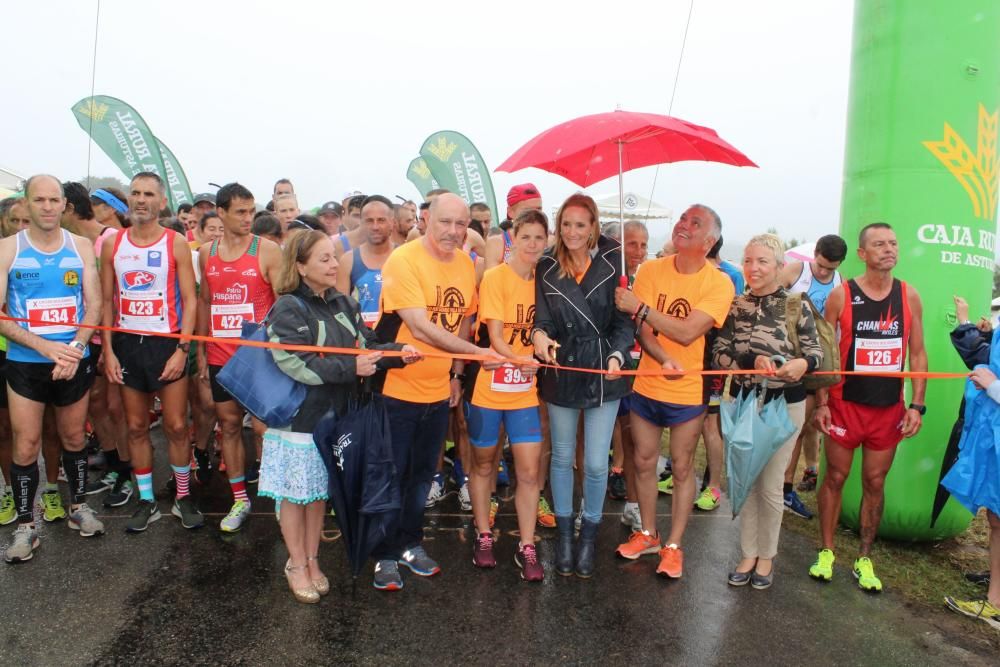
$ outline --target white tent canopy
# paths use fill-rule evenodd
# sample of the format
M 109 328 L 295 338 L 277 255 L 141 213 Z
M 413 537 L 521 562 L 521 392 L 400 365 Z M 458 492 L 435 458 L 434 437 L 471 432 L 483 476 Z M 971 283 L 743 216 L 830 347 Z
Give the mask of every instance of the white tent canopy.
M 17 174 L 4 168 L 0 167 L 0 198 L 9 196 L 19 190 L 24 178 Z
M 673 211 L 636 193 L 626 192 L 624 196 L 624 219 L 655 220 L 673 221 Z M 619 196 L 616 192 L 608 195 L 595 198 L 602 220 L 606 221 L 618 221 L 620 208 Z

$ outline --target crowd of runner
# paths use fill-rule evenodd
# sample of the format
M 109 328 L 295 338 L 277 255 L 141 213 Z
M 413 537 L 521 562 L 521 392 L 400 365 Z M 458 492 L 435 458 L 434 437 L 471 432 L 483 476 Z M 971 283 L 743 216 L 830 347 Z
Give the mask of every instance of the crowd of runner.
M 0 428 L 0 464 L 6 489 L 0 503 L 0 524 L 17 524 L 4 556 L 8 564 L 31 560 L 40 543 L 36 520 L 61 521 L 87 538 L 107 530 L 87 499 L 102 493 L 104 507 L 131 507 L 125 530 L 139 534 L 162 516 L 154 492 L 150 419 L 159 419 L 169 449 L 171 512 L 189 530 L 205 525 L 191 486 L 224 469 L 234 502 L 218 529 L 239 532 L 252 514 L 248 483 L 275 502 L 289 559 L 284 571 L 296 600 L 313 603 L 330 590 L 317 558 L 327 499 L 327 474 L 311 435 L 323 414 L 348 410 L 361 378 L 371 377 L 387 405 L 402 505 L 384 541 L 373 551 L 375 588 L 401 590 L 401 565 L 417 576 L 434 576 L 441 569 L 422 545 L 424 512 L 452 492 L 474 521 L 473 564 L 481 569 L 498 566 L 493 527 L 501 489 L 514 481 L 519 540 L 513 558 L 524 580 L 540 581 L 545 573 L 536 549 L 536 528 L 556 529 L 554 568 L 559 575 L 592 576 L 605 496 L 626 501 L 620 520 L 633 531 L 614 551 L 623 559 L 657 556 L 656 573 L 676 580 L 684 575 L 684 531 L 693 510 L 713 511 L 720 505 L 724 464 L 719 403 L 761 393 L 764 403 L 783 397 L 794 431 L 768 461 L 740 510 L 740 559 L 727 577 L 732 586 L 771 587 L 783 513 L 813 517 L 796 492 L 817 491 L 821 547 L 808 575 L 826 582 L 834 576 L 834 534 L 855 448 L 862 448 L 859 552 L 851 570 L 862 590 L 881 591 L 870 555 L 883 508 L 883 486 L 898 443 L 921 428 L 925 379 L 911 379 L 911 403 L 904 402 L 901 378 L 851 375 L 829 387 L 802 381 L 838 348 L 841 369 L 880 372 L 927 370 L 920 297 L 914 288 L 892 276 L 899 255 L 895 233 L 885 222 L 866 225 L 856 243 L 865 273 L 846 281 L 837 270 L 848 253 L 847 241 L 831 234 L 818 240 L 813 261 L 786 263 L 783 243 L 771 233 L 754 236 L 744 249 L 742 269 L 720 259 L 722 220 L 711 207 L 696 203 L 681 214 L 665 247 L 649 260 L 649 232 L 639 220 L 602 226 L 595 202 L 580 192 L 564 200 L 550 223 L 537 187 L 523 183 L 508 192 L 506 219 L 494 222 L 489 208 L 436 189 L 419 205 L 356 192 L 304 214 L 288 179 L 278 180 L 264 210 L 246 187 L 233 182 L 171 212 L 160 177 L 142 172 L 131 179 L 128 194 L 40 175 L 27 179 L 22 196 L 0 202 L 0 290 L 9 319 L 0 320 L 6 347 Z M 279 370 L 307 386 L 306 398 L 291 424 L 272 429 L 249 417 L 216 378 L 234 352 L 245 321 L 262 323 L 276 344 L 367 348 L 358 355 L 327 355 L 280 348 L 271 352 Z M 960 611 L 1000 623 L 1000 585 L 993 576 L 988 601 L 948 603 Z M 101 445 L 106 473 L 90 480 L 86 443 L 92 435 Z M 657 494 L 672 494 L 669 526 L 657 525 Z M 698 487 L 694 451 L 704 441 L 708 465 Z M 243 428 L 254 430 L 254 457 L 245 456 Z M 704 376 L 695 372 L 710 368 L 758 373 Z M 816 490 L 821 437 L 827 472 Z M 805 476 L 793 487 L 801 451 L 805 458 Z M 478 356 L 477 363 L 428 352 Z M 669 430 L 668 457 L 661 456 L 664 430 Z M 194 334 L 213 338 L 205 345 L 184 338 Z M 57 483 L 65 475 L 68 505 Z

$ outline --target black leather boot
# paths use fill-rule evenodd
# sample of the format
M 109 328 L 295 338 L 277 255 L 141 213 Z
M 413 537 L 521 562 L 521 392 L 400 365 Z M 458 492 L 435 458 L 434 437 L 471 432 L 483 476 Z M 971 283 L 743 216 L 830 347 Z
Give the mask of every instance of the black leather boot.
M 595 542 L 599 523 L 590 521 L 584 518 L 582 523 L 576 550 L 575 567 L 575 572 L 578 577 L 584 578 L 588 578 L 593 575 L 595 568 L 595 559 L 596 553 Z
M 574 570 L 573 547 L 574 519 L 572 516 L 566 517 L 558 517 L 557 515 L 556 519 L 558 534 L 557 538 L 555 559 L 557 573 L 562 576 L 568 576 L 572 575 Z

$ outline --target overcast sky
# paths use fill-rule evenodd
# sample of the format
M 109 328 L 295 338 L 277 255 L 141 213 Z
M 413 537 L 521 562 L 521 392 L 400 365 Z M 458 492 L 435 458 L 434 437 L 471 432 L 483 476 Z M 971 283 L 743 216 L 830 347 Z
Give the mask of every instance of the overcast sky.
M 304 209 L 352 190 L 417 198 L 404 173 L 427 135 L 447 128 L 467 134 L 493 169 L 536 133 L 573 117 L 616 109 L 667 113 L 690 0 L 591 2 L 434 2 L 176 1 L 156 3 L 103 0 L 100 13 L 95 93 L 119 97 L 134 106 L 179 159 L 195 191 L 208 190 L 208 182 L 241 181 L 265 202 L 277 177 L 292 178 Z M 814 238 L 838 228 L 853 4 L 844 0 L 767 0 L 696 0 L 671 115 L 712 127 L 761 166 L 757 169 L 687 162 L 661 166 L 653 191 L 654 166 L 625 174 L 625 187 L 678 212 L 695 200 L 714 206 L 722 216 L 725 235 L 736 242 L 773 225 L 782 235 Z M 86 176 L 88 139 L 69 111 L 74 102 L 90 94 L 96 0 L 5 3 L 1 53 L 10 95 L 0 109 L 0 165 L 27 176 L 43 170 L 69 180 Z M 540 187 L 548 209 L 579 188 L 559 177 L 532 169 L 492 175 L 498 201 L 512 184 L 531 181 Z M 122 175 L 94 145 L 90 174 Z M 616 178 L 589 187 L 595 197 L 617 192 Z

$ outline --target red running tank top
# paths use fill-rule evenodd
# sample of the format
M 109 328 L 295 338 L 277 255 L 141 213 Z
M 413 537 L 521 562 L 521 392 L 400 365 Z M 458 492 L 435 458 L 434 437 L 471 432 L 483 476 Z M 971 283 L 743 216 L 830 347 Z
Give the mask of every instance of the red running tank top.
M 260 237 L 253 236 L 247 251 L 237 259 L 228 262 L 221 259 L 218 253 L 219 240 L 212 242 L 201 285 L 201 290 L 207 290 L 210 296 L 210 335 L 215 338 L 240 338 L 243 322 L 261 322 L 275 301 L 272 286 L 267 281 L 260 267 L 259 260 Z M 223 366 L 236 351 L 236 346 L 218 343 L 208 343 L 206 348 L 208 365 Z

